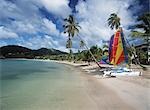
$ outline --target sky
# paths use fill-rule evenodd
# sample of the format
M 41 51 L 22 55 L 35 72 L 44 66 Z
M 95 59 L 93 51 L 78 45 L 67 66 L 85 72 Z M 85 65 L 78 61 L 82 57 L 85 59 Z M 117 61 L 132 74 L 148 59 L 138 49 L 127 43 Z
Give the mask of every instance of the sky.
M 138 16 L 145 12 L 149 11 L 149 0 L 0 0 L 0 46 L 11 45 L 18 45 L 26 47 L 33 49 L 38 49 L 43 47 L 46 48 L 53 48 L 68 52 L 67 51 L 66 46 L 67 34 L 63 34 L 63 26 L 64 22 L 63 19 L 67 17 L 72 13 L 81 27 L 79 34 L 89 47 L 95 45 L 102 46 L 104 41 L 108 41 L 113 33 L 114 35 L 114 30 L 112 30 L 108 27 L 107 20 L 111 13 L 117 13 L 121 20 L 121 27 L 123 28 L 125 36 L 128 38 L 132 26 L 138 23 L 136 20 Z M 79 38 L 74 36 L 73 41 L 73 50 L 75 51 L 79 49 Z

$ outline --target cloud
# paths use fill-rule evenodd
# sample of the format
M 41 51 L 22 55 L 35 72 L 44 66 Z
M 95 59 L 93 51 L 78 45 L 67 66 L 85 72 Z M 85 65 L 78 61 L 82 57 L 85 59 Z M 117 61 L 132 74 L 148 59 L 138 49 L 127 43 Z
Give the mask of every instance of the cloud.
M 44 7 L 50 12 L 56 15 L 64 17 L 68 16 L 71 12 L 71 8 L 68 6 L 69 2 L 69 0 L 40 0 Z
M 28 38 L 30 39 L 24 39 L 26 38 L 22 37 L 21 38 L 17 40 L 17 44 L 23 46 L 34 49 L 37 49 L 45 47 L 46 48 L 55 48 L 56 49 L 61 48 L 65 48 L 64 42 L 63 39 L 57 40 L 59 39 L 55 39 L 53 36 L 47 35 L 43 35 L 45 36 L 35 36 Z
M 0 9 L 0 25 L 4 25 L 6 27 L 10 29 L 15 33 L 22 34 L 35 34 L 40 30 L 39 27 L 41 27 L 42 22 L 40 13 L 39 12 L 39 6 L 37 2 L 34 1 L 36 0 L 16 0 L 12 2 L 11 1 L 1 0 Z
M 1 20 L 5 20 L 11 18 L 17 20 L 26 20 L 26 19 L 30 20 L 35 18 L 36 19 L 40 18 L 39 17 L 39 9 L 40 5 L 37 4 L 39 3 L 34 0 L 16 0 L 13 2 L 5 0 L 1 0 L 0 9 L 0 18 Z
M 33 37 L 28 38 L 30 39 L 26 39 L 22 38 L 18 40 L 17 44 L 23 46 L 34 49 L 38 49 L 43 47 L 50 48 L 52 45 L 51 41 L 50 41 L 45 37 L 39 36 L 35 36 Z
M 3 19 L 11 17 L 13 18 L 17 18 L 21 16 L 19 10 L 19 8 L 15 5 L 17 4 L 13 4 L 13 3 L 2 0 L 0 6 L 0 11 L 1 15 L 0 13 L 0 19 Z M 16 13 L 17 13 L 17 14 L 16 15 Z
M 65 47 L 67 36 L 62 33 L 62 24 L 63 19 L 71 13 L 71 9 L 68 4 L 70 0 L 13 0 L 13 2 L 10 0 L 1 0 L 0 7 L 0 38 L 4 40 L 3 44 L 5 44 L 6 38 L 14 38 L 13 41 L 7 40 L 6 42 L 7 44 L 14 43 L 29 47 L 30 48 L 35 48 L 35 49 L 43 47 L 56 48 L 67 51 Z M 124 30 L 125 35 L 128 36 L 129 32 L 128 26 L 135 23 L 135 17 L 133 16 L 141 7 L 136 0 L 125 0 L 127 1 L 119 0 L 83 0 L 79 0 L 79 1 L 75 8 L 76 8 L 77 13 L 74 14 L 82 28 L 80 32 L 81 37 L 86 41 L 89 47 L 93 45 L 97 45 L 101 46 L 102 40 L 109 40 L 110 36 L 115 32 L 107 26 L 107 20 L 110 14 L 116 12 L 121 19 L 121 23 Z M 73 40 L 73 50 L 79 49 L 79 38 L 75 37 Z M 131 10 L 128 9 L 131 5 L 135 7 Z M 43 8 L 46 10 L 46 13 L 40 10 Z M 54 23 L 53 17 L 56 21 Z
M 64 36 L 63 38 L 60 34 L 60 31 L 56 28 L 56 24 L 41 14 L 44 14 L 38 10 L 41 8 L 46 6 L 44 5 L 46 4 L 42 4 L 41 1 L 33 0 L 16 0 L 13 2 L 2 0 L 1 4 L 0 5 L 0 25 L 2 25 L 4 26 L 0 28 L 0 38 L 1 38 L 3 41 L 2 45 L 11 44 L 16 44 L 31 48 L 36 49 L 43 47 L 52 48 L 65 48 L 65 43 Z M 50 11 L 50 9 L 53 10 L 53 8 L 54 7 L 49 7 L 48 11 L 51 12 L 55 15 L 56 14 L 58 18 L 56 20 L 60 20 L 63 16 L 67 16 L 71 11 L 71 10 L 68 5 L 68 1 L 66 0 L 61 0 L 60 3 L 52 4 L 56 6 L 57 10 L 53 11 Z M 8 40 L 5 38 L 13 38 L 13 40 Z M 61 25 L 61 23 L 59 23 L 56 21 L 57 25 Z M 4 39 L 6 39 L 7 40 L 3 40 Z
M 13 38 L 17 38 L 19 36 L 17 34 L 13 32 L 9 29 L 3 26 L 0 26 L 0 39 L 4 39 Z
M 77 20 L 78 18 L 79 24 L 82 28 L 80 31 L 81 38 L 82 37 L 83 37 L 89 46 L 94 45 L 100 45 L 101 41 L 104 40 L 109 40 L 111 35 L 114 34 L 114 30 L 112 30 L 108 27 L 107 20 L 108 19 L 110 14 L 113 13 L 117 13 L 118 15 L 121 19 L 121 26 L 123 27 L 124 31 L 125 32 L 129 32 L 128 26 L 135 24 L 135 22 L 136 18 L 133 15 L 132 10 L 130 10 L 128 9 L 131 4 L 134 5 L 134 0 L 119 1 L 119 0 L 98 0 L 88 0 L 84 1 L 82 0 L 80 1 L 79 1 L 77 6 L 76 7 L 77 12 L 79 12 L 76 15 Z M 138 5 L 139 7 L 136 9 L 138 10 L 140 6 L 139 6 L 136 2 L 136 6 Z M 124 34 L 128 36 L 129 33 L 126 33 Z
M 56 22 L 57 23 L 61 26 L 60 21 L 63 21 L 61 20 L 60 20 L 62 16 L 67 16 L 71 11 L 71 10 L 68 5 L 69 1 L 67 0 L 57 0 L 53 1 L 43 0 L 36 1 L 38 0 L 16 0 L 13 2 L 2 0 L 0 6 L 0 25 L 4 25 L 6 27 L 10 29 L 15 33 L 24 34 L 36 34 L 41 33 L 50 34 L 50 33 L 56 36 L 59 34 L 59 30 L 57 29 L 56 28 L 56 24 L 55 24 L 50 20 L 46 18 L 43 16 L 43 12 L 40 12 L 40 8 L 45 7 L 48 5 L 48 10 L 52 10 L 48 12 L 52 12 L 55 16 L 56 13 L 57 17 Z M 60 27 L 59 25 L 58 27 Z
M 25 22 L 19 21 L 13 21 L 12 24 L 12 29 L 16 29 L 14 31 L 18 32 L 19 33 L 23 33 L 34 34 L 38 31 L 37 30 L 33 25 L 35 25 L 30 23 L 31 22 L 27 22 L 23 21 Z
M 43 19 L 44 25 L 46 28 L 47 32 L 51 35 L 53 35 L 58 36 L 59 34 L 59 30 L 56 29 L 56 25 L 51 21 L 45 18 Z

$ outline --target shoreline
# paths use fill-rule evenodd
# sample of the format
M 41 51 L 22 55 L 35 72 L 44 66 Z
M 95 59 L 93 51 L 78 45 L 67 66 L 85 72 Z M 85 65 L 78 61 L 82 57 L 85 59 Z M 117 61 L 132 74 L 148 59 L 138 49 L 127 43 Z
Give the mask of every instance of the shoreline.
M 81 62 L 75 63 L 66 61 L 46 60 L 35 59 L 31 59 L 29 60 L 35 61 L 53 62 L 71 66 L 75 69 L 76 69 L 79 74 L 78 74 L 83 82 L 82 90 L 84 90 L 85 96 L 89 98 L 90 102 L 92 102 L 93 107 L 97 107 L 89 110 L 101 110 L 99 109 L 106 110 L 123 110 L 121 109 L 128 110 L 149 110 L 150 108 L 150 103 L 149 105 L 150 99 L 150 94 L 149 96 L 150 90 L 150 81 L 148 78 L 142 77 L 127 77 L 107 78 L 102 78 L 100 75 L 99 69 L 97 65 L 93 63 L 90 64 L 92 65 L 88 65 L 88 63 Z M 22 59 L 24 60 L 28 60 L 29 59 Z M 80 108 L 81 110 L 83 109 L 81 108 Z M 88 101 L 87 104 L 89 103 Z
M 72 62 L 62 61 L 54 61 L 54 62 L 62 64 L 73 66 L 77 69 L 80 69 L 81 73 L 82 74 L 89 80 L 93 80 L 98 88 L 103 86 L 103 88 L 106 93 L 109 91 L 111 93 L 109 94 L 107 94 L 111 99 L 114 96 L 110 95 L 112 92 L 112 94 L 116 94 L 116 98 L 118 97 L 118 99 L 114 99 L 112 101 L 119 103 L 118 100 L 120 100 L 129 106 L 129 110 L 131 106 L 132 109 L 141 110 L 146 110 L 150 109 L 150 103 L 149 105 L 150 99 L 150 82 L 149 78 L 141 76 L 132 76 L 134 77 L 126 76 L 114 78 L 102 78 L 100 75 L 98 67 L 96 64 L 91 63 L 91 65 L 88 65 L 88 63 L 78 63 L 76 64 Z M 100 100 L 102 94 L 97 94 L 99 95 L 96 95 L 95 100 Z M 107 104 L 109 105 L 115 106 L 115 104 L 113 105 L 112 102 L 110 103 L 106 101 Z M 100 92 L 102 90 L 97 91 L 95 88 L 95 90 L 96 92 Z M 145 72 L 147 72 L 147 74 L 149 74 L 149 70 Z M 101 100 L 105 100 L 108 98 L 104 98 Z M 96 98 L 97 96 L 100 98 Z M 119 105 L 122 106 L 122 104 Z M 90 88 L 92 88 L 94 89 L 93 87 Z M 94 86 L 93 84 L 92 86 Z M 109 90 L 107 90 L 108 88 Z M 114 108 L 113 110 L 115 110 Z

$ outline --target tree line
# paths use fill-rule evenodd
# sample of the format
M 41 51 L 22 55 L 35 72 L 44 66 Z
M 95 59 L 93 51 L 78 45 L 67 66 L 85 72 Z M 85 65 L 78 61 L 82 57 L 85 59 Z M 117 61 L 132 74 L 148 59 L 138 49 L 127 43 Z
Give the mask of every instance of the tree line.
M 130 43 L 128 43 L 128 56 L 130 60 L 132 60 L 132 56 L 134 56 L 134 60 L 135 59 L 139 59 L 139 61 L 138 63 L 143 60 L 145 61 L 144 63 L 148 64 L 150 59 L 148 58 L 150 57 L 148 52 L 150 49 L 149 50 L 150 45 L 149 47 L 150 27 L 150 12 L 146 12 L 138 17 L 137 20 L 139 23 L 131 27 L 133 27 L 133 28 L 130 35 L 131 37 L 136 38 L 136 37 L 144 39 L 146 41 L 146 45 L 147 49 L 146 52 L 144 52 L 141 50 L 136 50 L 134 46 L 135 45 L 130 45 Z M 94 46 L 89 49 L 84 40 L 84 36 L 80 36 L 79 31 L 81 28 L 75 19 L 73 15 L 69 15 L 69 17 L 65 19 L 64 18 L 65 25 L 63 25 L 64 29 L 64 33 L 67 33 L 68 35 L 68 39 L 66 43 L 66 48 L 70 49 L 69 50 L 69 56 L 73 55 L 72 54 L 72 38 L 74 37 L 78 37 L 80 40 L 80 47 L 84 47 L 86 48 L 86 52 L 78 52 L 81 53 L 82 53 L 81 56 L 83 55 L 87 57 L 85 58 L 89 60 L 89 56 L 100 68 L 100 66 L 98 62 L 98 57 L 101 57 L 102 55 L 101 49 L 95 49 L 99 47 Z M 112 29 L 118 30 L 120 28 L 123 33 L 123 29 L 119 26 L 121 25 L 120 20 L 121 20 L 116 13 L 112 13 L 108 19 L 108 26 Z M 145 30 L 143 32 L 139 31 L 136 30 L 141 29 Z M 96 52 L 94 51 L 91 50 L 94 49 L 96 50 Z M 68 60 L 70 60 L 70 57 L 68 57 Z M 98 50 L 100 52 L 98 53 L 97 53 Z M 127 41 L 126 37 L 125 35 L 125 38 Z M 79 53 L 79 55 L 77 54 L 79 56 L 81 55 Z M 138 57 L 135 58 L 135 56 L 136 56 Z M 98 54 L 96 55 L 95 53 L 96 53 Z M 84 60 L 84 58 L 81 59 Z M 78 56 L 74 56 L 76 57 Z M 87 54 L 89 55 L 86 55 Z

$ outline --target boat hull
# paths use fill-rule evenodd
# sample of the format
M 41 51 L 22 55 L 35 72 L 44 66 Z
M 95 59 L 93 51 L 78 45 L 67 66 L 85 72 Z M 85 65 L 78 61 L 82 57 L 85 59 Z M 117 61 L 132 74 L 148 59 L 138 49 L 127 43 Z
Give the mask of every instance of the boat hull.
M 106 75 L 113 76 L 141 76 L 143 74 L 141 72 L 137 71 L 121 71 L 123 72 L 118 71 L 114 71 L 110 70 L 111 71 L 104 71 L 104 76 L 108 76 Z

